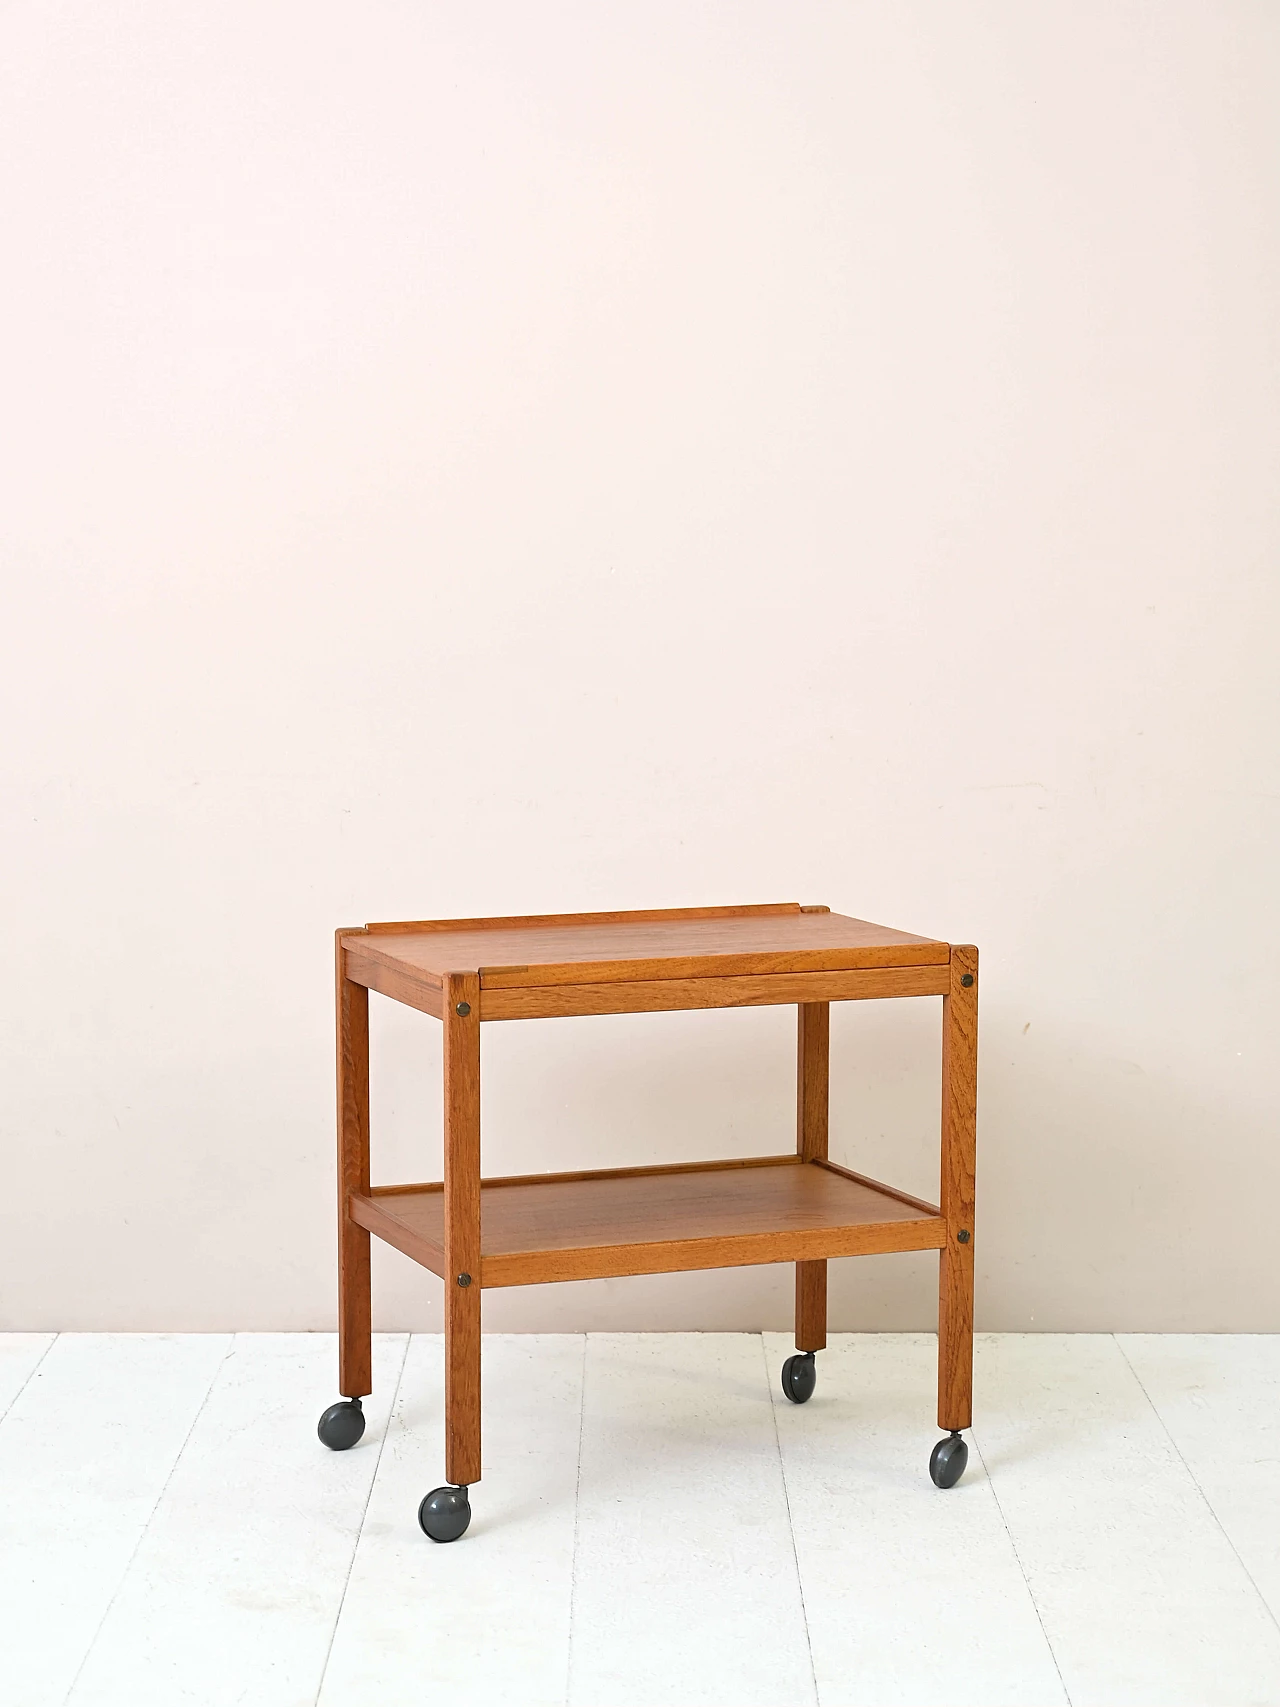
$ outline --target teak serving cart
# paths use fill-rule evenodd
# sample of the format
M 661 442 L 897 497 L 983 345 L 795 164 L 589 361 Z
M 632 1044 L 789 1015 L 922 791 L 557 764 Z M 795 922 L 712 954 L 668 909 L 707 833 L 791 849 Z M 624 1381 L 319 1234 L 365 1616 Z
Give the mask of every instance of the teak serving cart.
M 971 1401 L 978 951 L 832 914 L 826 907 L 781 905 L 369 925 L 337 933 L 340 1401 L 319 1420 L 320 1440 L 337 1451 L 355 1444 L 365 1429 L 360 1400 L 371 1391 L 370 1233 L 377 1235 L 445 1280 L 445 1485 L 422 1499 L 419 1524 L 437 1542 L 459 1538 L 470 1522 L 469 1487 L 480 1479 L 481 1291 L 487 1287 L 785 1262 L 796 1263 L 795 1354 L 782 1367 L 786 1397 L 803 1404 L 815 1389 L 814 1354 L 826 1345 L 826 1261 L 839 1256 L 933 1249 L 940 1251 L 938 1423 L 948 1434 L 934 1447 L 929 1470 L 938 1487 L 952 1487 L 965 1468 Z M 739 1160 L 481 1179 L 480 1042 L 482 1023 L 497 1020 L 795 1004 L 798 1016 L 797 1129 L 795 1153 Z M 828 1159 L 829 1004 L 834 1000 L 942 996 L 942 1089 L 940 1207 L 851 1172 Z M 443 1181 L 376 1187 L 370 1184 L 368 1010 L 370 989 L 431 1015 L 443 1025 L 444 1099 Z

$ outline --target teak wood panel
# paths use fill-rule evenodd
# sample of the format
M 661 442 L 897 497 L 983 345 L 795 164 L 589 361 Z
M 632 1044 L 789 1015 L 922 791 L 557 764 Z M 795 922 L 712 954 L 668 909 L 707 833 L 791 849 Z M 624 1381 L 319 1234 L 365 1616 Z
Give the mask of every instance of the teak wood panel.
M 831 911 L 827 906 L 807 906 L 793 902 L 763 904 L 745 904 L 698 908 L 621 910 L 568 914 L 497 916 L 467 919 L 385 922 L 369 923 L 356 929 L 373 933 L 456 932 L 511 928 L 567 926 L 594 926 L 633 922 L 720 919 Z
M 830 1021 L 830 1007 L 828 1002 L 810 1002 L 797 1006 L 797 1155 L 806 1162 L 826 1160 L 828 1150 Z M 827 1347 L 827 1263 L 822 1259 L 797 1263 L 795 1277 L 795 1343 L 798 1350 L 815 1353 Z
M 445 1292 L 445 1411 L 446 1477 L 454 1485 L 470 1485 L 481 1478 L 481 1183 L 479 987 L 475 974 L 446 977 L 443 994 L 444 1179 L 441 1197 L 441 1238 Z
M 482 1281 L 487 1286 L 689 1270 L 895 1251 L 941 1248 L 945 1235 L 944 1221 L 875 1186 L 859 1183 L 830 1169 L 788 1160 L 776 1165 L 602 1173 L 574 1180 L 540 1179 L 482 1187 Z M 446 1279 L 442 1192 L 409 1190 L 362 1198 L 354 1207 L 360 1223 Z
M 351 1217 L 352 1202 L 369 1191 L 370 1173 L 369 1113 L 370 1104 L 368 990 L 348 978 L 341 934 L 336 938 L 336 1081 L 337 1103 L 339 1356 L 339 1390 L 344 1397 L 366 1397 L 372 1390 L 371 1279 L 369 1232 Z
M 671 1174 L 701 1172 L 750 1167 L 772 1167 L 797 1164 L 802 1159 L 797 1155 L 785 1154 L 777 1156 L 731 1158 L 708 1161 L 628 1166 L 610 1169 L 572 1170 L 560 1172 L 486 1177 L 482 1179 L 482 1187 L 555 1183 L 593 1179 L 619 1179 L 655 1174 Z M 444 1182 L 433 1181 L 373 1186 L 367 1194 L 371 1198 L 417 1193 L 441 1192 Z M 936 1215 L 939 1211 L 924 1205 L 917 1205 Z M 859 1183 L 877 1184 L 857 1176 Z M 901 1193 L 889 1192 L 900 1197 Z
M 496 921 L 483 925 L 419 927 L 398 931 L 379 926 L 368 926 L 350 946 L 366 964 L 388 968 L 437 987 L 451 970 L 478 970 L 483 990 L 564 984 L 631 982 L 660 979 L 944 964 L 949 957 L 949 945 L 833 913 L 792 907 L 696 916 L 617 916 L 600 921 Z
M 943 1005 L 941 1158 L 941 1209 L 947 1231 L 940 1262 L 938 1345 L 939 1349 L 938 1418 L 941 1427 L 955 1431 L 971 1426 L 975 1228 L 977 1018 L 978 1008 L 978 952 L 969 945 L 953 949 L 951 990 Z
M 440 1019 L 443 1013 L 443 989 L 397 966 L 389 964 L 363 952 L 364 938 L 346 938 L 348 976 L 365 987 L 391 999 Z
M 949 967 L 942 965 L 869 970 L 691 978 L 593 985 L 584 984 L 480 991 L 482 1018 L 486 1021 L 811 1003 L 830 1001 L 945 994 L 950 987 Z
M 858 1184 L 868 1186 L 907 1205 L 925 1215 L 936 1216 L 942 1214 L 939 1207 L 896 1188 L 843 1167 L 824 1157 L 814 1164 Z

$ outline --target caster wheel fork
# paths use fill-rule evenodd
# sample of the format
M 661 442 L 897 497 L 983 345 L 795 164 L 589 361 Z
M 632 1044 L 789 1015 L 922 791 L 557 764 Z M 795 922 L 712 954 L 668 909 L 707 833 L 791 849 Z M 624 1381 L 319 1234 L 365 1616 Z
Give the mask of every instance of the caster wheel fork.
M 941 1489 L 949 1489 L 959 1481 L 967 1464 L 968 1448 L 959 1431 L 953 1431 L 935 1445 L 929 1460 L 929 1473 L 934 1484 Z
M 815 1353 L 810 1352 L 798 1352 L 785 1360 L 781 1374 L 781 1385 L 785 1396 L 794 1403 L 803 1404 L 812 1396 L 816 1385 Z
M 443 1543 L 455 1541 L 464 1534 L 469 1524 L 471 1516 L 467 1487 L 446 1485 L 433 1490 L 422 1499 L 418 1512 L 419 1526 L 432 1541 Z

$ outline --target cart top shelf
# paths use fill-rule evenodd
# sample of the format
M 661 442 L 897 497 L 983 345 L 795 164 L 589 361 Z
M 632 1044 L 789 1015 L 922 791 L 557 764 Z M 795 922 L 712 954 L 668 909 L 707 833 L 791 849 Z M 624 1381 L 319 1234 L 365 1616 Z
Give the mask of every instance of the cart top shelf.
M 816 908 L 788 903 L 760 906 L 368 925 L 358 933 L 338 933 L 359 952 L 436 986 L 450 973 L 478 972 L 483 989 L 624 981 L 944 965 L 950 958 L 950 945 Z

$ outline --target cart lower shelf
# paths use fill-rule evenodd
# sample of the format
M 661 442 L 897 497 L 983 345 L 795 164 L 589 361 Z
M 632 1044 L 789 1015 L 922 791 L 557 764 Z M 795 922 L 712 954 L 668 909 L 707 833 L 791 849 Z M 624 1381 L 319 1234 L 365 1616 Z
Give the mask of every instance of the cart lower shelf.
M 946 1223 L 937 1208 L 825 1161 L 804 1161 L 790 1155 L 724 1162 L 488 1180 L 482 1183 L 480 1286 L 492 1287 L 942 1248 L 947 1244 Z M 443 1187 L 437 1183 L 374 1188 L 351 1199 L 352 1220 L 442 1277 L 446 1276 Z

